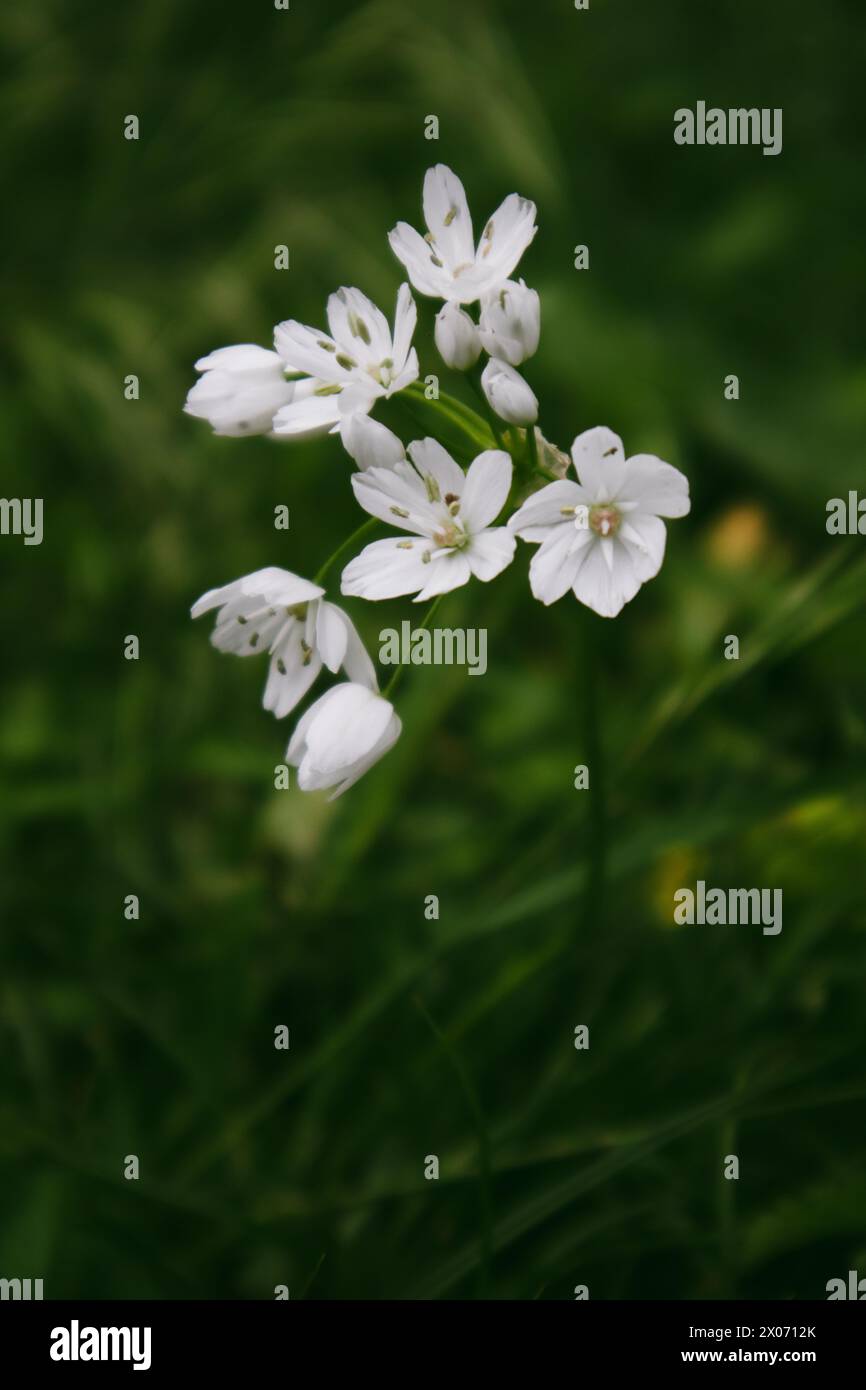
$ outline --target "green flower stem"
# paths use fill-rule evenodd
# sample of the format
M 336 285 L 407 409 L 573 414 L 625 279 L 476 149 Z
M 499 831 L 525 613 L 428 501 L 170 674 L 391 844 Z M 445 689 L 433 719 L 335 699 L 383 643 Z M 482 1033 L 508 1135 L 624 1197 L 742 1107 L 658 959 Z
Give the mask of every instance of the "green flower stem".
M 482 449 L 490 447 L 491 437 L 491 430 L 485 419 L 462 402 L 446 393 L 440 392 L 437 398 L 430 399 L 426 396 L 424 388 L 420 383 L 414 383 L 402 393 L 410 402 L 424 408 L 462 430 L 472 443 Z
M 416 631 L 428 629 L 445 594 L 440 594 L 433 599 L 420 626 Z M 403 673 L 405 668 L 402 664 L 397 667 L 382 694 L 384 699 L 390 699 Z
M 521 431 L 514 431 L 516 442 L 513 457 L 514 467 L 512 484 L 504 511 L 508 516 L 533 493 L 550 481 L 556 480 L 560 475 L 545 468 L 540 461 L 534 426 L 529 426 L 523 431 L 524 439 L 520 439 Z
M 584 794 L 587 798 L 587 872 L 584 893 L 583 927 L 587 927 L 591 921 L 594 930 L 602 929 L 604 923 L 607 845 L 607 817 L 604 754 L 599 718 L 598 644 L 600 620 L 588 611 L 584 616 L 585 643 L 583 664 L 585 761 L 589 771 L 589 786 Z
M 527 465 L 530 474 L 543 473 L 539 466 L 539 461 L 537 443 L 534 424 L 526 427 Z
M 380 524 L 378 518 L 370 518 L 354 531 L 331 555 L 318 570 L 312 582 L 318 585 L 322 585 L 325 577 L 334 565 L 363 540 Z

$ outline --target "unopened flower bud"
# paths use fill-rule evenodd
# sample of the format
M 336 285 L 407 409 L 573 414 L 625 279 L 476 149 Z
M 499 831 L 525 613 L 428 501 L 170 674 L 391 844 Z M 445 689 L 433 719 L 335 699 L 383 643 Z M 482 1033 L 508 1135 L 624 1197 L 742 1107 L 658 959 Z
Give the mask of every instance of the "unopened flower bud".
M 476 326 L 467 312 L 454 302 L 446 302 L 436 317 L 434 331 L 435 344 L 446 366 L 463 371 L 475 365 L 480 354 L 481 344 Z
M 533 425 L 538 416 L 538 401 L 528 384 L 512 366 L 492 358 L 482 372 L 481 383 L 490 406 L 497 415 L 509 424 L 525 426 Z
M 372 467 L 391 467 L 405 459 L 405 450 L 401 440 L 386 426 L 364 414 L 351 414 L 343 418 L 340 429 L 343 444 L 347 452 L 362 471 Z
M 220 349 L 196 361 L 196 370 L 202 374 L 188 394 L 184 408 L 186 413 L 209 422 L 217 435 L 238 436 L 270 433 L 275 414 L 294 397 L 296 384 L 286 380 L 282 361 L 276 353 L 255 345 L 243 344 Z
M 538 293 L 521 282 L 506 281 L 498 290 L 482 299 L 479 327 L 479 336 L 484 349 L 491 355 L 516 367 L 536 352 L 540 333 L 540 302 Z

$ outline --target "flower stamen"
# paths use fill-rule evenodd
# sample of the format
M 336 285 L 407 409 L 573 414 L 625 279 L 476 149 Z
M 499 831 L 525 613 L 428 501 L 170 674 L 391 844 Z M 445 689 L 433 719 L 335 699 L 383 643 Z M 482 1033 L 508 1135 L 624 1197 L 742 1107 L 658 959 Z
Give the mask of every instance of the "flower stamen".
M 617 507 L 610 503 L 593 505 L 589 511 L 589 526 L 597 535 L 603 538 L 611 538 L 616 535 L 622 522 L 622 517 Z

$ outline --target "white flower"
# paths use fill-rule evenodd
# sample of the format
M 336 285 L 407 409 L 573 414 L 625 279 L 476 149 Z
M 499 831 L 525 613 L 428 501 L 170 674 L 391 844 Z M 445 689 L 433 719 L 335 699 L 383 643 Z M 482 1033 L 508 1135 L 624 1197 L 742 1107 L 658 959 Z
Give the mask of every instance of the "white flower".
M 465 473 L 437 441 L 429 438 L 409 445 L 411 464 L 398 464 L 392 469 L 374 468 L 351 477 L 358 503 L 371 514 L 393 525 L 403 522 L 410 535 L 373 542 L 342 571 L 342 593 L 379 600 L 417 592 L 416 603 L 463 585 L 473 575 L 485 582 L 495 577 L 512 561 L 515 546 L 514 537 L 506 527 L 490 528 L 508 497 L 512 471 L 511 459 L 505 452 L 493 450 L 481 453 Z
M 428 231 L 426 237 L 403 221 L 388 234 L 392 249 L 405 268 L 414 287 L 424 295 L 464 303 L 474 302 L 506 281 L 535 235 L 535 204 L 513 193 L 507 197 L 486 224 L 477 248 L 474 243 L 472 223 L 462 182 L 447 166 L 440 164 L 426 171 L 423 190 L 423 209 Z
M 570 588 L 578 599 L 603 617 L 615 617 L 644 583 L 658 573 L 664 556 L 666 529 L 661 517 L 677 518 L 690 511 L 688 480 L 680 471 L 652 455 L 642 454 L 626 460 L 621 438 L 603 426 L 583 432 L 573 441 L 572 456 L 580 483 L 565 479 L 552 483 L 531 496 L 510 520 L 508 526 L 525 540 L 541 543 L 530 564 L 530 581 L 533 595 L 546 605 L 556 601 Z
M 342 419 L 354 413 L 367 414 L 378 397 L 389 397 L 415 381 L 419 372 L 417 353 L 411 344 L 418 313 L 408 285 L 403 284 L 398 292 L 393 333 L 381 311 L 360 290 L 343 287 L 329 297 L 327 311 L 330 334 L 290 320 L 279 324 L 275 330 L 275 348 L 288 368 L 307 374 L 310 380 L 306 394 L 296 397 L 277 414 L 273 428 L 276 436 L 339 430 Z
M 193 619 L 215 608 L 220 609 L 210 641 L 220 650 L 247 657 L 268 650 L 271 660 L 262 704 L 278 718 L 286 716 L 304 696 L 324 665 L 334 674 L 342 667 L 351 680 L 374 690 L 377 686 L 374 667 L 351 620 L 339 607 L 323 599 L 323 588 L 279 567 L 267 567 L 205 594 L 190 609 Z
M 392 706 L 386 699 L 362 684 L 351 682 L 334 686 L 317 700 L 300 719 L 287 748 L 286 763 L 298 768 L 298 786 L 305 791 L 334 787 L 330 801 L 340 795 L 393 746 L 401 732 L 401 723 Z
M 479 325 L 479 336 L 481 343 L 490 356 L 504 361 L 513 366 L 518 366 L 537 351 L 540 333 L 540 301 L 538 293 L 525 285 L 524 281 L 515 282 L 510 280 L 482 300 Z
M 390 429 L 366 415 L 355 414 L 345 417 L 341 425 L 341 437 L 343 446 L 360 469 L 365 470 L 371 467 L 390 467 L 405 460 L 405 449 L 400 439 Z
M 497 415 L 508 423 L 521 426 L 534 425 L 538 415 L 538 401 L 525 379 L 511 365 L 491 357 L 481 376 L 481 383 L 490 406 Z
M 298 383 L 287 381 L 282 360 L 277 353 L 252 344 L 241 344 L 217 350 L 195 362 L 195 369 L 203 374 L 189 392 L 184 407 L 186 413 L 209 422 L 217 435 L 238 437 L 271 432 L 274 416 L 280 408 L 293 400 L 297 393 Z
M 434 338 L 439 353 L 446 365 L 457 370 L 466 370 L 475 364 L 481 352 L 481 345 L 477 327 L 467 312 L 454 302 L 448 301 L 435 317 Z

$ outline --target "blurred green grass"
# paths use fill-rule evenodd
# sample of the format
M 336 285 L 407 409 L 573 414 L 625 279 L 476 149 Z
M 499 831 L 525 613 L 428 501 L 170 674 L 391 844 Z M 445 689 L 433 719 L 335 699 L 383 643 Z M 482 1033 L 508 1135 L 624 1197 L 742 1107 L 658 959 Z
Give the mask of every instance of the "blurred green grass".
M 45 497 L 45 544 L 0 543 L 4 623 L 0 827 L 0 1274 L 45 1277 L 47 1297 L 267 1297 L 283 1282 L 296 1298 L 569 1297 L 579 1282 L 595 1297 L 822 1297 L 827 1279 L 866 1262 L 864 1168 L 864 559 L 861 539 L 826 537 L 824 503 L 860 483 L 866 412 L 857 115 L 865 29 L 854 4 L 738 5 L 559 3 L 294 3 L 289 13 L 226 3 L 69 8 L 43 1 L 0 19 L 8 77 L 0 97 L 0 143 L 11 208 L 4 261 L 3 495 Z M 530 369 L 547 435 L 561 445 L 597 422 L 684 468 L 692 483 L 692 516 L 671 526 L 664 571 L 599 637 L 611 818 L 611 880 L 604 924 L 584 910 L 586 807 L 571 778 L 586 753 L 581 718 L 584 611 L 566 601 L 543 613 L 528 595 L 525 552 L 499 582 L 450 596 L 442 620 L 489 628 L 489 672 L 481 682 L 447 669 L 412 669 L 400 688 L 404 736 L 385 761 L 338 804 L 271 789 L 289 730 L 261 711 L 262 667 L 219 657 L 187 610 L 202 590 L 272 562 L 309 574 L 358 518 L 339 445 L 218 440 L 180 412 L 196 356 L 233 341 L 267 341 L 279 318 L 320 322 L 327 293 L 346 282 L 390 306 L 401 278 L 385 237 L 397 218 L 417 219 L 424 167 L 440 158 L 462 174 L 479 221 L 512 188 L 538 201 L 540 231 L 520 270 L 543 296 L 543 341 Z M 696 880 L 784 887 L 785 930 L 671 928 L 672 890 Z M 784 108 L 785 151 L 676 148 L 671 113 L 698 100 Z M 352 607 L 370 645 L 407 607 Z M 726 1152 L 741 1155 L 741 1181 L 722 1183 Z M 727 632 L 741 635 L 740 663 L 720 658 Z M 124 1154 L 141 1156 L 141 1181 L 122 1181 Z M 291 246 L 291 272 L 273 270 L 273 246 Z M 126 113 L 140 115 L 142 140 L 121 139 Z M 271 527 L 277 503 L 292 510 L 288 536 Z M 590 272 L 572 270 L 575 244 L 590 245 Z M 128 892 L 141 894 L 140 923 L 121 915 Z M 128 632 L 141 637 L 141 661 L 121 659 Z M 425 1154 L 440 1155 L 440 1182 L 423 1181 Z M 141 376 L 141 400 L 123 401 L 126 373 Z M 291 1026 L 291 1051 L 273 1051 L 276 1024 Z M 576 1024 L 591 1026 L 590 1051 L 573 1051 Z M 740 402 L 722 399 L 728 372 L 741 377 Z M 422 139 L 426 114 L 440 116 L 439 143 Z M 423 918 L 428 893 L 440 895 L 440 921 Z M 482 1247 L 487 1196 L 492 1259 Z

